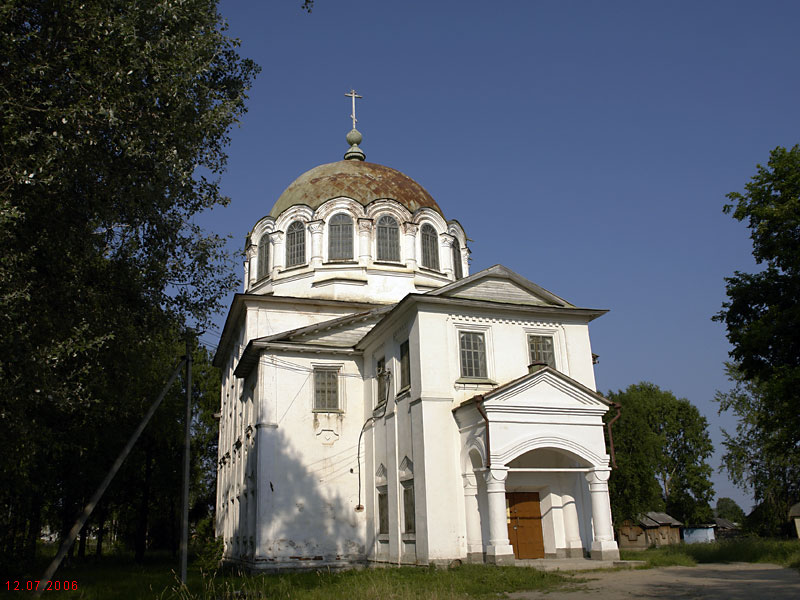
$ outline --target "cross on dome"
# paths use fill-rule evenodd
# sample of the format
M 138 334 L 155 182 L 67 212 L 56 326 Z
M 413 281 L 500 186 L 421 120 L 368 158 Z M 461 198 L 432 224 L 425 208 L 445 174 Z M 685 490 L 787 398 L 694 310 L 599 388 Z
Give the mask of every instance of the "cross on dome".
M 344 95 L 352 99 L 352 112 L 350 116 L 352 120 L 353 126 L 352 130 L 346 135 L 346 140 L 350 147 L 344 156 L 344 160 L 354 160 L 365 161 L 365 153 L 358 147 L 362 140 L 362 135 L 356 128 L 357 119 L 356 116 L 355 104 L 356 98 L 364 98 L 356 93 L 355 89 L 350 89 L 352 90 Z
M 352 100 L 352 112 L 350 116 L 352 120 L 353 129 L 356 129 L 357 118 L 356 117 L 356 109 L 355 111 L 356 104 L 355 102 L 356 98 L 362 99 L 364 97 L 358 94 L 353 88 L 351 91 L 345 94 L 346 97 L 350 97 Z

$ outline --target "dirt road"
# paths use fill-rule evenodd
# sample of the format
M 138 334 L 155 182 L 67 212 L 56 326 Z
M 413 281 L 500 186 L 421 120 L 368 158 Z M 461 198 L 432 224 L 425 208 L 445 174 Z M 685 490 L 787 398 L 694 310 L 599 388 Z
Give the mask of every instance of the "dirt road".
M 708 564 L 691 567 L 668 567 L 652 569 L 578 573 L 575 577 L 589 580 L 562 590 L 549 593 L 535 592 L 525 592 L 510 594 L 511 598 L 518 600 L 546 599 L 551 600 L 611 600 L 636 598 L 734 600 L 800 600 L 800 575 L 797 571 L 770 564 L 735 563 L 731 564 Z

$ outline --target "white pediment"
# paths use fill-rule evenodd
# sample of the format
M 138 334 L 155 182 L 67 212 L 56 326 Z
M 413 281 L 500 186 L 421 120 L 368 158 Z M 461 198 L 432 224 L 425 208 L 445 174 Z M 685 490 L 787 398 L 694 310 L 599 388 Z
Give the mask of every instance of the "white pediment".
M 508 269 L 500 265 L 497 265 L 429 293 L 436 296 L 534 306 L 548 306 L 567 307 L 571 305 L 559 297 Z
M 542 306 L 550 304 L 543 298 L 535 294 L 512 281 L 495 278 L 486 278 L 466 285 L 448 295 L 452 297 L 468 299 L 484 300 L 517 304 Z
M 608 404 L 600 395 L 562 374 L 547 368 L 485 394 L 484 406 L 491 419 L 491 414 L 506 413 L 551 414 L 597 416 L 605 413 L 608 409 Z

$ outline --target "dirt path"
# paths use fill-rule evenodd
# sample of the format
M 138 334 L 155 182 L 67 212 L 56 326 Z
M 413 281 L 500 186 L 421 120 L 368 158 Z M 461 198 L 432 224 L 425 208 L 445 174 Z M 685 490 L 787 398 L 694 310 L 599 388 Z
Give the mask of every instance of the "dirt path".
M 652 569 L 577 573 L 576 577 L 589 580 L 568 589 L 549 593 L 535 592 L 523 592 L 510 594 L 511 599 L 524 600 L 542 599 L 553 600 L 604 600 L 636 598 L 733 600 L 800 600 L 800 575 L 797 571 L 770 564 L 735 563 L 731 564 L 708 564 L 691 567 L 668 567 Z

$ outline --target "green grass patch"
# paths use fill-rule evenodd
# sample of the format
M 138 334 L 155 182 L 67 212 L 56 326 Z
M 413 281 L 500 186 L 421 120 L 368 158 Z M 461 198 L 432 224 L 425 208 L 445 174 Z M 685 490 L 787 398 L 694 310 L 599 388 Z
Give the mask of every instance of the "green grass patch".
M 288 598 L 302 600 L 340 599 L 353 600 L 409 600 L 421 597 L 440 600 L 503 598 L 505 593 L 527 590 L 553 590 L 579 580 L 567 575 L 545 572 L 530 568 L 498 567 L 478 565 L 465 565 L 451 569 L 438 569 L 418 567 L 393 567 L 333 572 L 322 571 L 248 576 L 224 574 L 209 577 L 190 565 L 188 587 L 182 589 L 174 574 L 174 561 L 163 559 L 142 565 L 124 564 L 112 559 L 96 563 L 79 565 L 59 570 L 55 579 L 77 581 L 78 591 L 47 592 L 47 597 L 57 599 L 110 600 L 158 599 L 163 600 L 222 600 L 266 598 Z
M 669 566 L 693 566 L 698 563 L 728 563 L 737 562 L 760 563 L 772 563 L 800 570 L 800 540 L 775 540 L 752 537 L 708 543 L 686 544 L 649 549 L 642 551 L 621 551 L 621 557 L 626 560 L 643 560 L 647 563 L 645 568 Z

